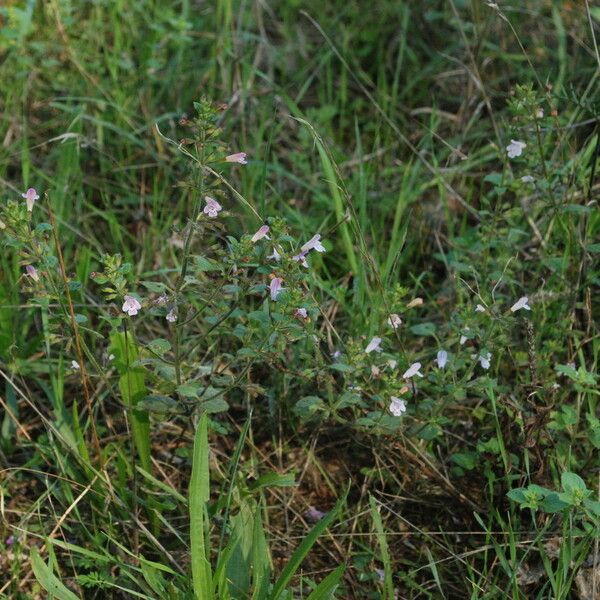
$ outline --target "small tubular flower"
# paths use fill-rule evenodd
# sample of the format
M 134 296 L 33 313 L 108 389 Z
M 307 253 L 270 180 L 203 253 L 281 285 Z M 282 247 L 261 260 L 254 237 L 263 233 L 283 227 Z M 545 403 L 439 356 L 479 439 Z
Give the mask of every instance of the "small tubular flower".
M 436 357 L 436 361 L 439 369 L 444 369 L 447 363 L 448 359 L 448 353 L 444 349 L 440 349 L 442 350 L 439 350 Z
M 25 268 L 26 272 L 27 275 L 32 279 L 37 282 L 41 281 L 40 280 L 39 274 L 37 270 L 34 266 L 28 264 Z
M 376 351 L 380 352 L 381 350 L 380 346 L 382 341 L 382 338 L 378 337 L 373 337 L 365 349 L 365 353 L 370 353 L 374 351 Z
M 276 277 L 271 280 L 269 287 L 270 292 L 270 296 L 273 301 L 277 301 L 277 299 L 281 292 L 285 289 L 282 285 L 284 279 Z
M 401 318 L 398 314 L 392 313 L 389 317 L 387 321 L 388 325 L 389 325 L 394 329 L 396 329 L 401 326 L 402 322 Z
M 423 377 L 422 373 L 420 371 L 421 366 L 422 366 L 420 362 L 416 362 L 412 364 L 411 364 L 409 368 L 406 370 L 402 376 L 405 379 L 409 379 L 415 376 Z
M 124 302 L 122 307 L 122 311 L 126 313 L 130 316 L 134 316 L 138 314 L 139 310 L 141 310 L 141 305 L 139 301 L 134 297 L 129 295 L 124 295 Z
M 247 164 L 247 154 L 244 152 L 239 152 L 227 156 L 225 157 L 225 161 L 231 163 Z
M 527 310 L 531 310 L 531 308 L 528 303 L 528 298 L 529 297 L 526 296 L 519 298 L 515 304 L 510 308 L 511 312 L 516 312 L 522 309 Z
M 219 212 L 222 210 L 222 206 L 213 198 L 209 196 L 205 196 L 206 207 L 202 210 L 206 215 L 212 218 L 217 217 Z
M 26 200 L 27 210 L 30 212 L 32 212 L 35 201 L 39 199 L 39 195 L 35 188 L 29 188 L 26 192 L 20 195 Z
M 255 243 L 261 239 L 265 238 L 269 239 L 267 235 L 270 229 L 268 225 L 262 225 L 256 232 L 252 237 L 251 240 L 254 244 Z
M 521 141 L 511 139 L 510 144 L 506 146 L 506 150 L 508 158 L 514 158 L 520 156 L 525 148 L 526 148 L 527 144 Z
M 406 411 L 406 404 L 404 400 L 395 396 L 391 396 L 390 399 L 391 401 L 389 406 L 389 410 L 394 416 L 399 417 L 403 415 Z

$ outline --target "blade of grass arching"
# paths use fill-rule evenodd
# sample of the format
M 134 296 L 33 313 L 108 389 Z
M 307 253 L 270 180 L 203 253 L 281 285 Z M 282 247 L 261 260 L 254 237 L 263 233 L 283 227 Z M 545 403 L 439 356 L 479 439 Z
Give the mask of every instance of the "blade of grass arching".
M 311 134 L 318 151 L 322 167 L 334 205 L 337 222 L 343 221 L 346 215 L 346 209 L 344 199 L 340 190 L 337 177 L 334 166 L 322 141 L 308 121 L 298 117 L 295 119 L 306 126 Z M 344 222 L 340 227 L 343 245 L 349 265 L 353 273 L 358 276 L 360 273 L 348 223 Z
M 207 427 L 209 418 L 205 412 L 200 418 L 196 432 L 194 441 L 192 465 L 192 471 L 189 489 L 189 501 L 190 535 L 192 578 L 194 593 L 196 600 L 212 600 L 212 576 L 207 547 L 205 541 L 205 515 L 206 505 L 210 497 L 209 452 Z
M 43 560 L 40 555 L 37 549 L 33 548 L 31 552 L 31 563 L 34 574 L 39 584 L 49 593 L 51 598 L 56 598 L 59 600 L 78 600 L 78 597 L 63 584 Z
M 328 527 L 335 518 L 345 502 L 346 497 L 345 495 L 337 501 L 334 507 L 323 519 L 318 522 L 302 541 L 292 555 L 274 586 L 270 595 L 270 600 L 279 600 L 282 596 L 286 587 L 317 540 Z
M 386 600 L 394 600 L 394 590 L 392 578 L 392 568 L 386 536 L 384 531 L 380 513 L 376 502 L 372 495 L 369 499 L 371 515 L 377 532 L 377 539 L 381 552 L 381 558 L 384 568 L 384 593 L 383 598 Z
M 335 597 L 333 595 L 344 573 L 344 565 L 340 565 L 322 580 L 318 586 L 311 592 L 307 598 L 307 600 L 329 600 Z

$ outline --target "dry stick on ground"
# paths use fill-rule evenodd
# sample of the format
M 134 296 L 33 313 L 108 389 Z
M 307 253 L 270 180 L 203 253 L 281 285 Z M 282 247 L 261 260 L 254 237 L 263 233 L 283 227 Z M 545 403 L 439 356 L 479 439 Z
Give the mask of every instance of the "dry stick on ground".
M 73 334 L 79 367 L 79 371 L 82 384 L 84 397 L 90 421 L 93 445 L 96 452 L 100 467 L 102 470 L 102 456 L 100 444 L 94 420 L 92 404 L 84 358 L 81 348 L 80 337 L 78 326 L 75 315 L 74 307 L 69 287 L 69 282 L 66 273 L 65 265 L 55 220 L 48 194 L 45 194 L 47 202 L 48 214 L 51 226 L 60 268 L 60 272 L 63 282 L 68 305 L 71 327 Z

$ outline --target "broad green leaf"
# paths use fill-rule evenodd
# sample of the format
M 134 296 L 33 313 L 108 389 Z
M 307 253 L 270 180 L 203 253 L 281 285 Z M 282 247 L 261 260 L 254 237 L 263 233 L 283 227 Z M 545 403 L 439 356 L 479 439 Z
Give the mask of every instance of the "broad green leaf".
M 58 600 L 79 600 L 77 596 L 64 585 L 56 576 L 50 568 L 42 559 L 37 549 L 33 548 L 31 551 L 31 563 L 34 574 L 37 580 L 44 589 L 49 593 L 52 598 L 58 598 Z

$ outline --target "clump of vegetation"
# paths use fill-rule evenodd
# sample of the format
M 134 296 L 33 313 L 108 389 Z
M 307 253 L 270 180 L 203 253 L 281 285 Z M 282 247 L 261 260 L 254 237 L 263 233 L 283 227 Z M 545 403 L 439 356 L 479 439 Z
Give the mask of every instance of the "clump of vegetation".
M 10 598 L 238 598 L 594 598 L 600 591 L 599 515 L 598 307 L 592 302 L 600 281 L 597 167 L 600 156 L 598 113 L 600 11 L 588 4 L 431 2 L 419 7 L 380 0 L 368 13 L 345 3 L 197 6 L 188 2 L 87 3 L 53 1 L 41 4 L 14 2 L 0 9 L 3 80 L 0 228 L 0 390 L 0 594 Z

